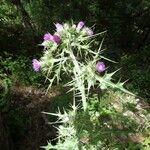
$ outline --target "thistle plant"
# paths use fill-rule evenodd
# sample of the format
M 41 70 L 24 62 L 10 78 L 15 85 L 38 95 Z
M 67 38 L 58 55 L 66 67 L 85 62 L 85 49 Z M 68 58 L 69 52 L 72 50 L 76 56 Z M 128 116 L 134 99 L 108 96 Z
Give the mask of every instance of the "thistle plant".
M 73 104 L 71 107 L 72 109 L 68 111 L 64 110 L 64 112 L 52 113 L 43 112 L 43 113 L 55 116 L 59 119 L 55 122 L 50 124 L 55 124 L 59 123 L 60 125 L 56 127 L 58 132 L 57 141 L 57 145 L 52 145 L 49 141 L 47 146 L 41 147 L 47 150 L 53 149 L 62 150 L 85 150 L 110 149 L 120 149 L 119 145 L 123 143 L 117 139 L 128 138 L 128 133 L 134 133 L 138 131 L 142 124 L 138 125 L 140 120 L 136 116 L 132 117 L 129 117 L 131 113 L 131 104 L 121 99 L 118 102 L 118 97 L 114 98 L 100 98 L 93 93 L 93 88 L 97 87 L 101 92 L 106 89 L 110 92 L 110 88 L 114 89 L 119 89 L 127 94 L 134 95 L 123 87 L 123 85 L 126 82 L 120 83 L 122 82 L 112 83 L 112 77 L 117 71 L 110 73 L 107 72 L 108 68 L 105 64 L 105 61 L 112 61 L 103 56 L 102 46 L 103 40 L 100 43 L 100 44 L 96 50 L 97 44 L 96 37 L 103 33 L 95 34 L 91 28 L 85 26 L 84 22 L 80 21 L 77 25 L 73 24 L 63 23 L 65 24 L 55 23 L 56 30 L 54 34 L 46 33 L 43 38 L 43 43 L 40 45 L 44 46 L 43 56 L 38 60 L 34 58 L 32 62 L 34 71 L 38 71 L 40 70 L 46 74 L 46 78 L 49 82 L 49 86 L 47 90 L 55 83 L 59 84 L 65 75 L 68 79 L 64 86 L 69 87 L 69 92 L 73 92 Z M 143 118 L 143 124 L 148 128 L 147 118 Z M 75 105 L 77 100 L 81 100 L 82 104 Z M 138 114 L 142 114 L 141 110 L 135 110 L 140 112 Z
M 56 30 L 54 34 L 46 33 L 44 36 L 42 46 L 44 46 L 44 53 L 40 60 L 33 59 L 33 67 L 35 71 L 39 71 L 41 69 L 46 75 L 46 79 L 50 82 L 48 89 L 50 89 L 55 80 L 59 84 L 62 75 L 68 76 L 68 82 L 64 85 L 70 88 L 69 92 L 74 90 L 75 94 L 75 98 L 79 97 L 82 102 L 83 108 L 85 112 L 87 105 L 87 99 L 90 93 L 91 88 L 95 86 L 99 87 L 101 90 L 109 88 L 117 88 L 127 93 L 131 93 L 122 87 L 124 83 L 117 82 L 119 83 L 112 83 L 112 77 L 115 72 L 111 73 L 107 73 L 107 69 L 104 63 L 100 60 L 103 59 L 110 60 L 102 56 L 102 46 L 103 40 L 99 45 L 98 49 L 93 49 L 93 46 L 96 45 L 96 37 L 103 33 L 94 34 L 91 28 L 85 26 L 84 22 L 80 21 L 77 25 L 65 23 L 63 24 L 55 23 Z M 100 74 L 105 71 L 104 75 Z

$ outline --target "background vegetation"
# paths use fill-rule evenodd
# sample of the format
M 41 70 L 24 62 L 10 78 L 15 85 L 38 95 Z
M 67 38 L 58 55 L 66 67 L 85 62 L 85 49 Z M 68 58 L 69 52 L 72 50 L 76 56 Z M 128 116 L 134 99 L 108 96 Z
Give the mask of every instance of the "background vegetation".
M 95 33 L 106 31 L 105 35 L 105 40 L 103 46 L 105 50 L 104 55 L 118 63 L 108 64 L 110 70 L 121 68 L 118 72 L 115 79 L 118 80 L 118 77 L 121 77 L 121 80 L 128 80 L 126 86 L 127 89 L 137 94 L 137 96 L 144 98 L 149 104 L 150 92 L 150 20 L 150 0 L 110 0 L 62 0 L 35 0 L 1 0 L 0 11 L 0 85 L 0 112 L 3 113 L 8 112 L 9 104 L 9 86 L 18 84 L 42 86 L 44 82 L 44 77 L 40 72 L 36 73 L 32 70 L 31 61 L 34 57 L 40 57 L 42 53 L 42 47 L 38 46 L 43 40 L 43 34 L 48 31 L 53 32 L 54 28 L 53 23 L 60 22 L 60 23 L 73 21 L 76 23 L 81 20 L 85 21 L 87 25 L 93 27 Z M 9 121 L 11 128 L 21 128 L 24 120 L 19 119 L 21 123 L 18 122 L 16 124 L 12 121 L 20 117 L 15 115 L 20 110 L 16 109 L 11 111 L 8 116 L 12 113 L 12 117 Z M 96 39 L 100 41 L 102 39 Z
M 3 57 L 3 61 L 9 61 L 9 68 L 7 62 L 7 74 L 18 71 L 19 72 L 24 70 L 24 67 L 26 67 L 26 73 L 22 73 L 28 76 L 29 80 L 33 77 L 34 79 L 35 73 L 28 73 L 29 70 L 31 72 L 30 62 L 34 56 L 40 56 L 42 47 L 37 45 L 43 41 L 42 37 L 45 32 L 54 30 L 53 23 L 60 22 L 64 22 L 73 20 L 77 22 L 81 20 L 85 21 L 89 26 L 93 26 L 95 32 L 106 31 L 105 37 L 104 48 L 106 48 L 105 54 L 110 58 L 118 62 L 117 64 L 113 64 L 113 67 L 119 67 L 124 68 L 120 71 L 123 79 L 130 79 L 131 86 L 129 87 L 133 90 L 137 91 L 145 97 L 150 97 L 148 89 L 149 84 L 148 81 L 150 79 L 149 75 L 149 71 L 150 39 L 150 24 L 149 20 L 150 16 L 150 4 L 149 0 L 136 0 L 132 1 L 128 0 L 123 1 L 119 0 L 118 1 L 112 0 L 111 2 L 106 0 L 80 0 L 82 1 L 72 0 L 73 1 L 67 0 L 63 1 L 57 0 L 53 1 L 47 0 L 39 0 L 35 1 L 31 0 L 2 0 L 0 8 L 0 22 L 0 30 L 1 34 L 0 41 L 1 57 Z M 24 82 L 25 78 L 24 78 L 19 81 Z M 33 84 L 33 81 L 25 81 Z M 16 63 L 11 63 L 11 61 L 16 61 Z M 17 69 L 17 65 L 22 66 Z M 21 61 L 18 60 L 18 55 Z M 10 55 L 6 55 L 7 52 Z M 3 67 L 2 63 L 1 61 L 2 69 Z

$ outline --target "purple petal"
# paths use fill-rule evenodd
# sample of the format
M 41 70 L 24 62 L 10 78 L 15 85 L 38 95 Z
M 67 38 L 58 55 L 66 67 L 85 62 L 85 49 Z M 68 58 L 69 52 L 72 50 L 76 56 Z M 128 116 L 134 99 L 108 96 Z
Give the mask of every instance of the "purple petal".
M 59 35 L 53 35 L 53 41 L 57 43 L 57 44 L 60 43 L 61 39 Z
M 53 40 L 53 36 L 48 32 L 46 34 L 45 32 L 43 39 L 45 40 L 43 41 L 51 40 L 52 41 Z
M 77 30 L 79 30 L 84 26 L 84 22 L 82 21 L 80 21 L 77 26 Z
M 104 63 L 99 61 L 96 65 L 96 70 L 99 72 L 103 72 L 106 68 Z
M 63 30 L 63 25 L 59 23 L 57 23 L 55 24 L 56 28 L 56 31 L 59 32 Z
M 33 69 L 36 71 L 39 71 L 41 66 L 40 60 L 39 62 L 37 59 L 33 59 L 32 62 Z

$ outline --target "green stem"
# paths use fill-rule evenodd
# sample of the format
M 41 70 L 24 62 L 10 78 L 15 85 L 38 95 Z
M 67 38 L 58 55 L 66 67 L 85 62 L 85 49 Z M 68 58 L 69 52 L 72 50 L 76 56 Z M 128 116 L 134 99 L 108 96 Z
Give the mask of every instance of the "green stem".
M 82 73 L 79 65 L 73 53 L 71 52 L 70 51 L 70 56 L 74 64 L 75 70 L 77 74 L 78 75 L 74 74 L 77 79 L 78 85 L 77 83 L 78 87 L 78 88 L 81 93 L 81 95 L 83 106 L 84 111 L 86 111 L 87 106 L 86 97 L 85 89 L 84 82 L 80 77 L 81 73 Z

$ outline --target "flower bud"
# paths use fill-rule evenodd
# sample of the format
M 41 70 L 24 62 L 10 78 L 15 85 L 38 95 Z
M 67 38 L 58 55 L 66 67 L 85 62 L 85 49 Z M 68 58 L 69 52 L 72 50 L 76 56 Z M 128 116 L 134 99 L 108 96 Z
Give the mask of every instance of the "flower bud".
M 99 72 L 103 72 L 106 68 L 104 63 L 99 61 L 96 65 L 96 70 Z
M 87 27 L 86 30 L 88 36 L 92 36 L 93 34 L 93 30 Z
M 56 28 L 56 31 L 59 32 L 60 32 L 64 29 L 62 24 L 58 23 L 55 24 Z
M 84 22 L 82 21 L 81 20 L 78 24 L 76 29 L 79 30 L 84 26 Z
M 38 59 L 34 59 L 33 58 L 32 63 L 33 68 L 36 72 L 40 70 L 41 65 L 40 61 L 36 60 Z

